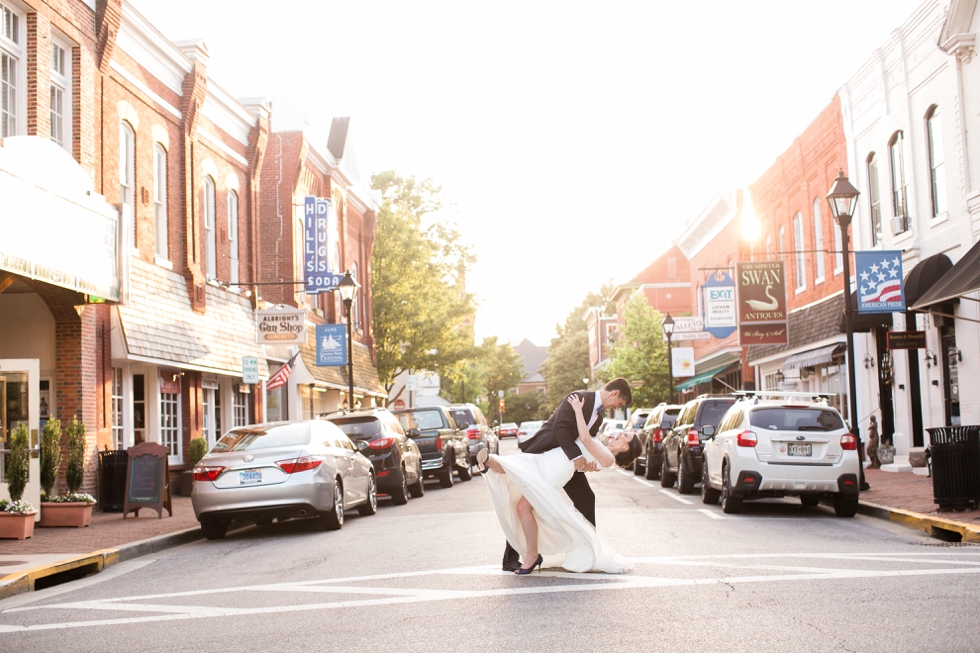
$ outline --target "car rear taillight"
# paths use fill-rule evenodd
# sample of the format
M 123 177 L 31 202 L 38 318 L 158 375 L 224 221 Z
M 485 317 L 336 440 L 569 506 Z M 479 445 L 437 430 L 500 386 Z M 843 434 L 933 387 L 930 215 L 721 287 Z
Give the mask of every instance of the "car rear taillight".
M 322 464 L 323 458 L 312 456 L 305 456 L 297 458 L 279 461 L 274 463 L 279 467 L 287 474 L 291 474 L 311 470 L 316 468 Z
M 686 438 L 686 442 L 687 446 L 699 446 L 700 442 L 697 429 L 692 429 L 687 432 Z
M 467 428 L 466 432 L 468 439 L 480 439 L 481 435 L 479 428 Z
M 757 436 L 752 430 L 747 430 L 738 434 L 737 439 L 737 445 L 741 447 L 756 447 L 758 440 Z
M 857 437 L 851 433 L 847 433 L 841 436 L 841 446 L 843 450 L 857 450 Z
M 388 437 L 382 437 L 369 442 L 368 445 L 371 449 L 381 450 L 382 449 L 386 449 L 390 447 L 394 444 L 394 438 Z
M 657 428 L 653 434 L 653 442 L 663 442 L 663 431 L 661 428 Z
M 434 441 L 435 447 L 437 451 L 441 451 L 443 447 L 441 436 L 436 436 Z
M 196 466 L 192 471 L 192 478 L 196 481 L 214 481 L 223 471 L 226 467 L 218 466 Z

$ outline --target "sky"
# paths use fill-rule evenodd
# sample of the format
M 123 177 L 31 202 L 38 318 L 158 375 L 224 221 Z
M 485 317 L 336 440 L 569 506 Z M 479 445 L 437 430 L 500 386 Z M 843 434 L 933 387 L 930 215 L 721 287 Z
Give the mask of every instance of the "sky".
M 625 284 L 663 253 L 716 194 L 748 185 L 764 172 L 833 98 L 834 94 L 921 4 L 921 0 L 644 0 L 580 1 L 281 0 L 273 4 L 251 0 L 129 0 L 171 41 L 203 37 L 210 54 L 209 77 L 236 97 L 264 96 L 273 102 L 272 130 L 298 129 L 307 123 L 326 134 L 333 116 L 351 117 L 350 138 L 362 176 L 391 169 L 440 184 L 446 206 L 438 219 L 454 222 L 479 258 L 466 283 L 478 299 L 477 336 L 548 345 L 570 312 L 606 283 Z

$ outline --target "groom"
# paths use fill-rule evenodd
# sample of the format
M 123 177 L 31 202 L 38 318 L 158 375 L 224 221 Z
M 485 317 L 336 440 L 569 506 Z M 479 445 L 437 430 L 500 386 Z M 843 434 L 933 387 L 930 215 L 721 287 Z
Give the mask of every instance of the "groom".
M 524 453 L 538 454 L 560 447 L 575 464 L 576 472 L 563 488 L 577 510 L 595 527 L 595 496 L 583 471 L 597 471 L 596 467 L 588 467 L 576 442 L 578 438 L 578 429 L 574 412 L 569 402 L 563 399 L 554 412 L 533 437 L 518 445 Z M 584 400 L 582 411 L 591 434 L 595 436 L 603 421 L 602 410 L 631 406 L 632 396 L 629 384 L 623 377 L 608 381 L 599 392 L 579 391 L 573 393 Z M 501 566 L 504 571 L 516 571 L 521 565 L 518 553 L 508 541 Z

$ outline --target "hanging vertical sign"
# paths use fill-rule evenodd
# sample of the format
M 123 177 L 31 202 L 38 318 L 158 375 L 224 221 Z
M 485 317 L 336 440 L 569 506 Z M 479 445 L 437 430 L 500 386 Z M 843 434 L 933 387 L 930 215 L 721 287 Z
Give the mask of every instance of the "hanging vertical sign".
M 673 377 L 678 378 L 690 377 L 694 376 L 695 371 L 694 356 L 694 347 L 673 347 L 671 350 L 672 367 Z
M 767 344 L 788 344 L 787 306 L 784 267 L 783 260 L 758 262 L 740 262 L 736 264 L 737 310 L 740 347 Z
M 897 250 L 890 251 L 855 251 L 855 268 L 857 280 L 857 310 L 861 313 L 879 313 L 902 312 L 906 311 L 903 283 L 902 252 Z
M 326 199 L 307 196 L 304 200 L 304 262 L 305 292 L 311 294 L 334 290 L 343 276 L 330 271 L 328 239 L 330 204 Z
M 737 320 L 735 283 L 727 272 L 719 271 L 709 276 L 708 280 L 702 285 L 704 330 L 716 338 L 726 338 L 737 330 Z
M 317 366 L 344 366 L 348 365 L 347 352 L 347 335 L 346 324 L 320 324 L 315 327 Z

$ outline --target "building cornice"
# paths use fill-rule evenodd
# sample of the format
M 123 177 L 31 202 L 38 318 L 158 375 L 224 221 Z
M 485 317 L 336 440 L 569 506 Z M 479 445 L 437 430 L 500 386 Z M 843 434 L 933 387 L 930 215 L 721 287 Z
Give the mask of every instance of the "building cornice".
M 116 46 L 125 52 L 138 64 L 177 95 L 181 96 L 183 80 L 193 67 L 191 60 L 176 46 L 162 35 L 158 30 L 127 2 L 124 2 L 119 30 L 116 39 Z

